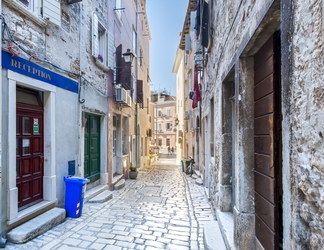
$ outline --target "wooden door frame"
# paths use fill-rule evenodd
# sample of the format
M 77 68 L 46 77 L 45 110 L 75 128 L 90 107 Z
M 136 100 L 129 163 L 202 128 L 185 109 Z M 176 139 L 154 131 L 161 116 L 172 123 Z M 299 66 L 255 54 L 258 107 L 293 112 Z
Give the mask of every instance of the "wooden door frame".
M 101 127 L 101 116 L 99 115 L 94 114 L 90 113 L 84 113 L 85 119 L 89 119 L 91 122 L 91 118 L 96 117 L 97 120 L 98 118 L 98 122 L 99 136 L 98 134 L 99 140 L 98 144 L 99 148 L 98 151 L 99 155 L 98 158 L 99 162 L 97 168 L 98 166 L 98 174 L 95 175 L 97 176 L 92 176 L 91 174 L 91 170 L 89 167 L 89 173 L 86 170 L 85 172 L 87 166 L 84 164 L 84 172 L 84 176 L 90 179 L 90 182 L 94 182 L 98 180 L 100 180 L 101 166 L 101 132 L 102 134 Z M 87 130 L 89 129 L 87 123 L 85 126 L 84 137 L 84 141 L 86 138 Z M 89 152 L 88 166 L 90 164 L 91 159 L 90 155 L 91 157 L 90 149 Z M 84 147 L 89 146 L 87 147 L 91 147 L 89 141 L 89 145 L 86 145 L 85 141 L 84 143 Z M 86 150 L 84 149 L 84 158 L 86 157 Z M 91 133 L 88 134 L 89 138 L 91 137 Z M 84 160 L 84 163 L 87 162 Z
M 39 181 L 39 193 L 37 196 L 33 196 L 33 192 L 35 185 L 30 185 L 31 190 L 29 199 L 24 201 L 19 199 L 20 196 L 20 199 L 23 191 L 18 188 L 24 183 L 26 183 L 26 180 L 34 180 L 34 178 L 31 179 L 31 176 L 27 177 L 23 177 L 19 174 L 16 178 L 16 183 L 18 191 L 18 212 L 19 211 L 38 203 L 43 200 L 43 189 L 44 167 L 44 115 L 43 104 L 40 99 L 36 91 L 31 91 L 24 89 L 16 89 L 18 91 L 30 94 L 35 96 L 40 106 L 29 105 L 25 103 L 16 103 L 16 118 L 19 113 L 19 117 L 25 117 L 24 114 L 29 118 L 34 116 L 39 117 L 40 121 L 39 128 L 39 136 L 34 135 L 32 125 L 34 124 L 30 124 L 30 135 L 28 136 L 22 134 L 21 131 L 17 138 L 25 138 L 23 137 L 35 138 L 40 137 L 39 144 L 40 147 L 39 152 L 36 157 L 33 156 L 34 151 L 32 151 L 29 157 L 24 156 L 20 155 L 18 158 L 21 160 L 24 159 L 31 158 L 31 164 L 35 163 L 33 159 L 40 157 L 39 161 L 41 165 L 39 168 L 40 170 L 39 174 L 37 174 Z M 30 149 L 33 150 L 34 145 L 31 139 L 30 142 Z M 18 148 L 21 155 L 22 154 L 22 148 L 20 143 Z M 23 121 L 19 120 L 19 127 L 22 128 L 22 122 Z M 29 167 L 33 168 L 33 164 Z M 34 177 L 34 171 L 32 175 Z M 19 166 L 19 171 L 21 170 Z
M 264 79 L 259 77 L 259 72 L 255 76 L 255 92 L 260 94 L 254 97 L 254 101 L 261 102 L 258 106 L 254 105 L 255 112 L 254 119 L 258 122 L 259 126 L 254 127 L 255 143 L 261 143 L 260 139 L 255 138 L 262 138 L 261 134 L 268 135 L 268 141 L 266 136 L 261 146 L 255 148 L 255 156 L 260 155 L 255 160 L 254 174 L 255 184 L 255 235 L 258 242 L 264 247 L 271 249 L 281 249 L 280 246 L 282 243 L 282 206 L 281 202 L 282 188 L 282 166 L 279 159 L 281 154 L 281 124 L 280 71 L 280 32 L 276 32 L 260 49 L 256 55 L 254 60 L 262 60 L 254 64 L 258 66 L 263 63 L 266 65 L 258 68 L 260 74 L 265 75 L 272 68 L 271 74 Z M 268 123 L 262 125 L 260 122 L 263 116 L 267 116 L 272 117 L 272 121 L 267 121 L 271 118 L 264 120 Z M 267 124 L 269 127 L 269 133 L 264 134 L 262 127 L 265 128 Z M 264 153 L 266 156 L 269 149 L 269 160 L 260 158 Z M 269 147 L 264 147 L 269 144 Z

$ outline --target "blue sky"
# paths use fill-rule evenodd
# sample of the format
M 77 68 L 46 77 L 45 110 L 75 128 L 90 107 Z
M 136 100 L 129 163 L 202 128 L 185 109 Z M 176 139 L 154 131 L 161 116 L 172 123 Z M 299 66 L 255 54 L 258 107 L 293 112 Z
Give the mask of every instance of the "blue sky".
M 180 42 L 180 32 L 182 31 L 186 12 L 188 4 L 188 0 L 147 0 L 146 3 L 147 4 L 146 8 L 149 24 L 152 39 L 150 42 L 150 66 L 151 90 L 160 91 L 164 89 L 164 88 L 173 95 L 176 95 L 176 75 L 172 71 L 177 49 Z

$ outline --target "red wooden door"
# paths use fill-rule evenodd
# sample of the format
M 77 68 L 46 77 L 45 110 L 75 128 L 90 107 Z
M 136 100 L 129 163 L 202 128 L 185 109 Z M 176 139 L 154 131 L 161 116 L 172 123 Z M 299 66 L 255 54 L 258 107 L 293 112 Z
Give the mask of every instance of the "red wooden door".
M 43 109 L 39 99 L 36 93 L 21 92 L 17 91 L 17 96 L 24 97 L 25 103 L 17 103 L 16 118 L 16 185 L 18 189 L 18 208 L 21 210 L 38 202 L 43 200 L 43 155 L 44 157 L 43 148 Z
M 258 240 L 265 249 L 280 249 L 281 213 L 281 205 L 280 207 L 281 195 L 281 166 L 279 162 L 280 150 L 279 144 L 280 142 L 280 83 L 280 45 L 279 34 L 275 33 L 263 46 L 257 53 L 254 58 L 254 67 L 255 71 L 254 78 L 255 85 L 254 90 L 254 134 L 255 156 L 254 176 L 255 186 L 255 233 Z

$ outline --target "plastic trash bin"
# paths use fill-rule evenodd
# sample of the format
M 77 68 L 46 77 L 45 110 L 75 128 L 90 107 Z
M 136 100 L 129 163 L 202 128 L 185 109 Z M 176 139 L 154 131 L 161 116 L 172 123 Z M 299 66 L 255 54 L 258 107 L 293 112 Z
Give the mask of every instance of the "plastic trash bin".
M 83 204 L 84 200 L 84 193 L 86 188 L 86 184 L 89 183 L 89 179 L 80 177 L 66 176 L 65 175 L 64 180 L 66 185 L 65 200 L 65 208 L 67 212 L 67 216 L 69 217 L 76 218 L 80 217 L 82 213 Z

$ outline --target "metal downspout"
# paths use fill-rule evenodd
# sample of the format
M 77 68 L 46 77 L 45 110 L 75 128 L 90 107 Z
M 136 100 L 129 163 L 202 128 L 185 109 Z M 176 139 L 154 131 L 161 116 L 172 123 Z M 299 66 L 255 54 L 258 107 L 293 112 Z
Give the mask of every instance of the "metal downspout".
M 136 158 L 136 166 L 139 167 L 140 167 L 140 163 L 139 146 L 139 139 L 138 120 L 138 112 L 137 93 L 137 89 L 138 71 L 138 61 L 137 57 L 138 53 L 137 54 L 138 40 L 138 35 L 137 31 L 138 27 L 138 0 L 136 0 L 136 15 L 135 31 L 136 29 L 135 36 L 136 34 L 135 41 L 135 52 L 136 56 L 135 60 L 135 102 L 136 100 L 135 107 L 135 125 L 136 141 L 135 145 L 136 149 L 135 148 Z
M 0 55 L 0 70 L 1 68 L 0 77 L 0 108 L 1 112 L 0 119 L 0 198 L 1 196 L 0 203 L 0 246 L 1 248 L 5 248 L 5 247 L 7 240 L 2 237 L 3 231 L 2 225 L 3 221 L 3 213 L 2 208 L 4 207 L 2 203 L 3 201 L 4 203 L 4 199 L 2 199 L 2 121 L 3 123 L 2 118 L 3 117 L 2 110 L 2 77 L 2 50 L 1 48 Z M 0 13 L 2 13 L 2 0 L 0 0 Z M 2 41 L 2 32 L 0 32 L 0 41 Z

